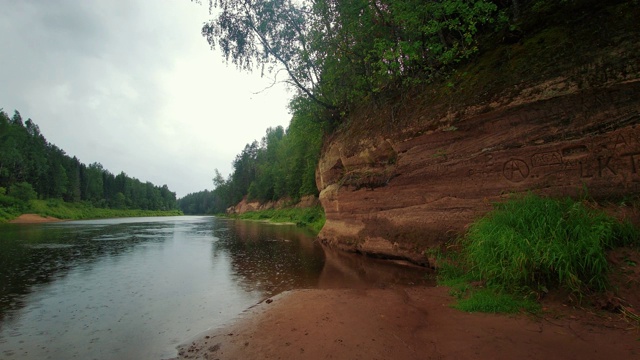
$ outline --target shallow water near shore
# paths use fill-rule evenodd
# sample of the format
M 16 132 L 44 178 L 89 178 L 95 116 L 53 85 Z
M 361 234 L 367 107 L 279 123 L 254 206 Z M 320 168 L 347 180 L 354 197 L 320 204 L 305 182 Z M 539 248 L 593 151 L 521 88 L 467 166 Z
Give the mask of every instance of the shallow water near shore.
M 302 288 L 380 286 L 391 284 L 416 284 L 424 281 L 424 269 L 397 266 L 353 255 L 323 250 L 310 233 L 294 226 L 278 226 L 262 223 L 214 218 L 216 217 L 182 217 L 113 219 L 45 224 L 0 226 L 0 359 L 160 359 L 175 356 L 177 345 L 186 339 L 209 328 L 220 326 L 233 320 L 246 309 L 264 299 L 286 290 Z

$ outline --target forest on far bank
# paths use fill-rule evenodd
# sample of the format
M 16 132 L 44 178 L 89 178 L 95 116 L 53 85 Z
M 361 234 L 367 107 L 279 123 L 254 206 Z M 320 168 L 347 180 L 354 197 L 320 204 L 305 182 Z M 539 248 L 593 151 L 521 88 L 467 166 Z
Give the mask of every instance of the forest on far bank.
M 23 121 L 21 114 L 17 110 L 11 118 L 0 108 L 0 211 L 11 214 L 19 214 L 29 210 L 29 201 L 38 199 L 43 200 L 51 199 L 62 200 L 68 203 L 82 203 L 96 208 L 154 210 L 177 210 L 176 195 L 165 185 L 159 186 L 130 177 L 123 172 L 115 176 L 96 162 L 87 166 L 75 157 L 71 157 L 55 145 L 48 142 L 36 124 L 30 119 Z
M 318 195 L 318 190 L 315 181 L 315 170 L 320 154 L 326 124 L 316 121 L 318 108 L 307 102 L 294 99 L 290 105 L 293 116 L 287 130 L 280 126 L 267 129 L 265 135 L 260 142 L 256 141 L 246 145 L 232 162 L 233 170 L 226 179 L 216 168 L 213 180 L 214 190 L 205 190 L 190 194 L 178 200 L 178 207 L 186 214 L 215 214 L 224 213 L 227 208 L 240 202 L 246 195 L 248 199 L 263 202 L 287 198 L 294 202 L 307 195 Z

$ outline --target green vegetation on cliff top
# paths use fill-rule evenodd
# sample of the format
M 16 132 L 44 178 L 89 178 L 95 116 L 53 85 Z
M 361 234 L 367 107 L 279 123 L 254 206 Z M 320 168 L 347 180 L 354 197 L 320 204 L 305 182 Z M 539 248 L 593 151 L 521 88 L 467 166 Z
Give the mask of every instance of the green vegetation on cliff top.
M 213 191 L 204 191 L 186 196 L 178 202 L 185 213 L 221 213 L 244 198 L 264 202 L 288 197 L 294 199 L 307 195 L 317 195 L 315 172 L 324 138 L 346 119 L 353 106 L 382 92 L 429 79 L 477 52 L 477 36 L 484 27 L 504 26 L 506 6 L 487 0 L 455 0 L 433 1 L 412 0 L 371 2 L 367 0 L 331 1 L 299 1 L 267 0 L 249 3 L 224 0 L 209 2 L 213 19 L 203 25 L 202 34 L 212 47 L 218 48 L 226 60 L 243 70 L 286 73 L 287 80 L 298 92 L 290 105 L 293 119 L 285 132 L 282 128 L 269 129 L 261 142 L 249 143 L 233 162 L 233 172 L 226 178 L 216 172 Z
M 323 143 L 336 136 L 348 137 L 356 146 L 361 139 L 416 127 L 429 128 L 428 122 L 470 106 L 488 106 L 497 96 L 508 97 L 514 90 L 562 75 L 582 77 L 592 86 L 598 81 L 575 71 L 582 66 L 591 65 L 626 72 L 637 51 L 640 11 L 636 0 L 599 1 L 595 0 L 448 0 L 430 1 L 414 0 L 384 1 L 352 0 L 336 2 L 331 0 L 299 1 L 268 0 L 249 3 L 225 0 L 210 2 L 213 18 L 202 27 L 202 34 L 212 46 L 218 48 L 226 60 L 242 70 L 285 73 L 288 81 L 298 92 L 291 103 L 292 119 L 288 129 L 269 129 L 262 142 L 251 143 L 235 158 L 233 172 L 226 178 L 216 172 L 214 190 L 191 194 L 181 200 L 180 208 L 186 213 L 219 213 L 236 204 L 244 197 L 263 202 L 289 197 L 294 199 L 316 193 L 313 174 Z

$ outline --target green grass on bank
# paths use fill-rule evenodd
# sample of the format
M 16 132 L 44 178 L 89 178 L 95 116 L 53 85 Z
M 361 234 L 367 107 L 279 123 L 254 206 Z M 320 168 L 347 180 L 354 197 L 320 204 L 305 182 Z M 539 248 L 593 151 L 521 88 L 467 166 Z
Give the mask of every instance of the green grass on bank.
M 607 276 L 610 271 L 605 252 L 619 246 L 638 246 L 640 233 L 630 223 L 622 223 L 583 202 L 569 199 L 551 199 L 529 194 L 496 205 L 494 211 L 472 224 L 465 238 L 460 241 L 460 250 L 443 255 L 439 272 L 439 283 L 452 288 L 451 293 L 459 300 L 455 307 L 468 311 L 499 312 L 516 312 L 521 309 L 535 312 L 537 299 L 553 288 L 569 292 L 579 299 L 587 295 L 608 290 Z
M 129 217 L 156 216 L 171 216 L 184 215 L 180 210 L 159 211 L 132 209 L 119 209 L 97 208 L 87 203 L 69 203 L 56 199 L 50 199 L 48 200 L 31 200 L 27 203 L 11 207 L 0 207 L 0 222 L 6 222 L 19 216 L 26 213 L 31 213 L 43 216 L 48 216 L 68 220 L 74 220 L 104 218 Z
M 6 222 L 15 218 L 22 214 L 18 209 L 12 207 L 8 208 L 2 207 L 0 205 L 0 223 Z
M 305 208 L 290 208 L 265 210 L 250 212 L 231 216 L 229 217 L 248 220 L 264 220 L 279 223 L 293 223 L 298 226 L 310 228 L 315 234 L 320 232 L 325 222 L 325 216 L 323 208 L 320 206 Z

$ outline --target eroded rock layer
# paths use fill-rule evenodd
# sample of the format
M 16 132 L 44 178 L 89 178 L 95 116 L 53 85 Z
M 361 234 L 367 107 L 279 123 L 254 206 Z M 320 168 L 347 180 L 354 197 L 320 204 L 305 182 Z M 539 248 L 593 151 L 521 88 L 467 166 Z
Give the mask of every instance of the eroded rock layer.
M 591 67 L 587 74 L 594 77 L 600 73 L 605 77 L 598 86 L 585 87 L 573 79 L 555 79 L 522 89 L 504 103 L 495 103 L 463 109 L 455 115 L 424 120 L 409 131 L 380 132 L 374 137 L 337 136 L 324 150 L 317 172 L 317 182 L 327 221 L 319 236 L 326 243 L 348 250 L 389 257 L 405 258 L 425 265 L 429 261 L 425 251 L 463 233 L 468 224 L 491 209 L 491 204 L 514 194 L 530 191 L 545 195 L 560 196 L 578 196 L 585 193 L 597 200 L 620 200 L 640 194 L 640 85 L 637 59 L 631 59 L 614 75 L 610 69 Z

